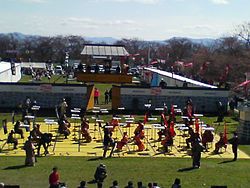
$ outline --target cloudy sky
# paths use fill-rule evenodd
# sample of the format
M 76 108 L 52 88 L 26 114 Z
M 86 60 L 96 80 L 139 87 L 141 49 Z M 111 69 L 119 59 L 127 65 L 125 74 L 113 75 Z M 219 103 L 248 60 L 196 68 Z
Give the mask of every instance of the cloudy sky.
M 15 32 L 20 32 L 26 34 L 36 34 L 50 36 L 59 35 L 57 34 L 67 35 L 71 34 L 92 37 L 137 38 L 143 40 L 161 40 L 170 38 L 176 36 L 198 38 L 215 38 L 230 35 L 239 24 L 250 21 L 250 0 L 0 0 L 0 33 Z

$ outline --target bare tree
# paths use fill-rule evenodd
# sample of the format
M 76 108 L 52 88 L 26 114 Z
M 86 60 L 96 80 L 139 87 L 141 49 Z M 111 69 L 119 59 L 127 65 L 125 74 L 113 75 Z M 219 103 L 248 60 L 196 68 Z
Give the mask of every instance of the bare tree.
M 247 48 L 249 48 L 250 46 L 250 22 L 246 22 L 242 24 L 237 26 L 236 31 L 236 36 L 238 36 L 241 40 L 245 41 L 246 47 Z

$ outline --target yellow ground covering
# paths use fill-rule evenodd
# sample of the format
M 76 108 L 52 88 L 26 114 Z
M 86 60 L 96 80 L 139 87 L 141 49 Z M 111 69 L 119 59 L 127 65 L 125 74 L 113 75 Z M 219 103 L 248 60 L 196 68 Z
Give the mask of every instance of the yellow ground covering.
M 145 130 L 145 134 L 146 138 L 144 140 L 146 150 L 141 152 L 137 152 L 137 147 L 132 140 L 134 130 L 137 124 L 131 124 L 131 128 L 121 127 L 117 128 L 112 136 L 118 141 L 122 138 L 122 133 L 126 131 L 131 139 L 127 147 L 123 147 L 123 151 L 119 152 L 114 152 L 114 157 L 181 157 L 190 157 L 190 150 L 185 149 L 185 139 L 189 137 L 183 137 L 183 133 L 175 128 L 176 134 L 174 141 L 174 146 L 170 147 L 170 152 L 166 154 L 162 153 L 159 149 L 161 146 L 160 142 L 156 141 L 158 137 L 157 132 L 158 130 L 152 128 L 151 124 L 149 123 L 145 126 L 149 128 Z M 68 139 L 64 139 L 64 135 L 59 135 L 56 144 L 54 138 L 49 149 L 49 155 L 56 156 L 102 156 L 103 151 L 102 144 L 103 133 L 101 129 L 93 123 L 90 124 L 90 132 L 93 139 L 91 143 L 84 143 L 84 139 L 81 139 L 81 143 L 79 147 L 79 123 L 74 123 L 74 119 L 71 123 L 71 133 Z M 0 156 L 24 156 L 25 154 L 24 150 L 22 149 L 23 145 L 29 134 L 29 132 L 26 132 L 24 128 L 25 138 L 21 140 L 20 135 L 15 135 L 19 142 L 17 150 L 13 150 L 13 144 L 5 144 L 8 134 L 4 135 L 3 130 L 0 131 L 1 145 L 2 150 Z M 219 138 L 217 134 L 213 142 L 209 144 L 209 152 L 202 152 L 202 158 L 233 158 L 233 155 L 231 145 L 229 144 L 226 150 L 223 148 L 221 149 L 219 154 L 213 154 L 214 146 Z M 44 122 L 38 122 L 41 126 L 41 132 L 50 132 L 56 137 L 57 133 L 57 129 L 58 125 L 49 125 Z M 248 158 L 250 157 L 240 150 L 238 153 L 239 158 Z M 7 124 L 8 128 L 8 133 L 14 126 L 10 122 Z M 44 150 L 41 146 L 41 154 Z M 109 150 L 107 154 L 109 156 Z

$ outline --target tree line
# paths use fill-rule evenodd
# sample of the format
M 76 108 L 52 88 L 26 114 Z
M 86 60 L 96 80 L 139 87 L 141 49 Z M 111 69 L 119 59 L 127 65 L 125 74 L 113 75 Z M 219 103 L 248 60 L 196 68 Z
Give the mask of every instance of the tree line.
M 217 39 L 209 45 L 205 45 L 201 43 L 196 43 L 189 39 L 185 38 L 174 38 L 161 42 L 144 41 L 137 39 L 122 39 L 115 42 L 116 45 L 124 45 L 127 50 L 131 55 L 128 61 L 134 65 L 148 64 L 152 61 L 162 60 L 158 64 L 161 68 L 169 70 L 170 67 L 190 77 L 196 75 L 205 79 L 220 82 L 230 82 L 233 84 L 239 83 L 245 80 L 245 76 L 244 73 L 250 70 L 250 65 L 249 61 L 250 57 L 250 22 L 237 26 L 236 32 L 232 36 L 228 36 Z M 18 58 L 22 61 L 45 62 L 50 61 L 64 64 L 65 60 L 65 53 L 67 52 L 71 59 L 82 59 L 80 54 L 85 44 L 92 43 L 79 36 L 53 36 L 49 37 L 41 36 L 35 36 L 17 37 L 17 33 L 11 33 L 9 34 L 0 34 L 0 56 L 2 59 L 9 58 Z

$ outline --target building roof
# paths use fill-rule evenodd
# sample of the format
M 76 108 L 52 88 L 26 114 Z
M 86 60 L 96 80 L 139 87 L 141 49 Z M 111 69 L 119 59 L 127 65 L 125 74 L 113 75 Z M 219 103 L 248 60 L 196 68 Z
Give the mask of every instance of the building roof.
M 164 76 L 184 82 L 185 80 L 188 83 L 190 83 L 198 86 L 210 88 L 218 88 L 215 86 L 207 84 L 194 80 L 184 77 L 179 75 L 173 74 L 170 72 L 165 71 L 157 69 L 144 67 L 145 70 L 147 70 L 151 71 L 155 73 L 157 73 L 163 76 Z
M 91 44 L 87 44 L 86 46 L 85 44 L 83 51 L 82 50 L 81 55 L 85 55 L 102 56 L 125 56 L 129 55 L 129 54 L 125 48 L 124 46 L 118 45 L 105 45 Z

